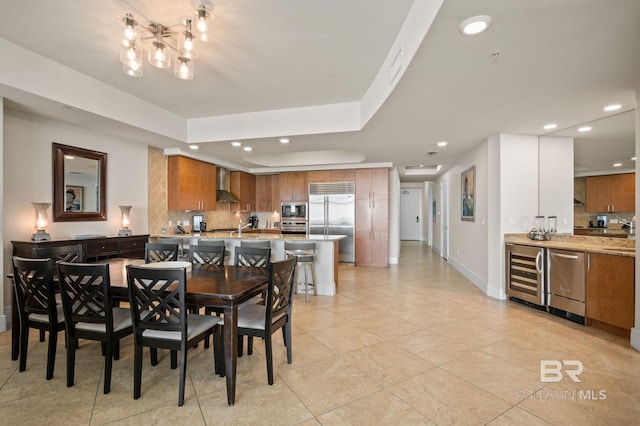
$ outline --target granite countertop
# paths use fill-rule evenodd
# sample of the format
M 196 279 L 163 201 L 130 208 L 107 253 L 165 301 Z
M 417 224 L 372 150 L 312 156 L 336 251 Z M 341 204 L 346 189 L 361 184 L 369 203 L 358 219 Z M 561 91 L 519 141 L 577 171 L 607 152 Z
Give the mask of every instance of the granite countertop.
M 346 238 L 346 235 L 330 235 L 300 234 L 280 234 L 255 232 L 243 233 L 239 236 L 237 230 L 232 231 L 221 231 L 201 233 L 177 234 L 173 233 L 159 234 L 153 234 L 149 237 L 156 238 L 200 238 L 223 239 L 242 239 L 249 240 L 253 239 L 264 240 L 305 241 L 305 240 L 316 241 L 337 241 Z
M 635 257 L 635 240 L 628 239 L 586 236 L 579 236 L 559 234 L 552 236 L 551 240 L 543 241 L 538 241 L 532 240 L 525 234 L 505 234 L 504 239 L 505 243 L 525 245 L 539 247 L 564 249 L 607 254 L 612 254 L 624 256 Z

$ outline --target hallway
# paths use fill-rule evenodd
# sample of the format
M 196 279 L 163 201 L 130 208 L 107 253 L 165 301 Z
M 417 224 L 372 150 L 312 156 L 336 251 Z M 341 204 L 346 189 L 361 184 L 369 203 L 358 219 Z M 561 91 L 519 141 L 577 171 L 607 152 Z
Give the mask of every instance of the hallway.
M 238 359 L 238 385 L 235 407 L 226 406 L 225 380 L 213 374 L 213 353 L 200 347 L 190 351 L 184 407 L 177 407 L 178 370 L 170 370 L 168 353 L 161 351 L 159 366 L 151 367 L 145 355 L 141 399 L 133 401 L 133 351 L 131 338 L 123 339 L 121 360 L 115 361 L 111 394 L 102 395 L 103 361 L 98 343 L 83 342 L 76 358 L 76 385 L 66 388 L 64 339 L 59 339 L 55 375 L 51 381 L 45 381 L 46 343 L 38 343 L 36 333 L 32 331 L 26 372 L 17 372 L 18 362 L 9 360 L 10 332 L 0 333 L 0 424 L 8 424 L 206 424 L 241 424 L 314 425 L 361 424 L 577 425 L 632 424 L 640 420 L 640 355 L 625 339 L 517 304 L 489 298 L 422 242 L 402 242 L 400 264 L 385 269 L 347 266 L 340 266 L 340 281 L 336 297 L 316 296 L 305 303 L 303 294 L 295 297 L 293 319 L 293 364 L 287 365 L 285 351 L 279 333 L 274 338 L 275 385 L 267 385 L 263 345 L 257 341 L 255 354 Z M 585 366 L 576 383 L 565 375 L 560 383 L 541 383 L 540 360 L 578 360 Z

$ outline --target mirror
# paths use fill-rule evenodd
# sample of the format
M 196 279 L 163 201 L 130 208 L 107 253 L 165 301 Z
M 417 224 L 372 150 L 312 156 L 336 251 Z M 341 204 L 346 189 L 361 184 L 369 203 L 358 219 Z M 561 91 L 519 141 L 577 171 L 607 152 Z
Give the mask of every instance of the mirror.
M 54 222 L 77 221 L 106 221 L 106 160 L 107 154 L 95 151 L 53 143 L 53 208 Z

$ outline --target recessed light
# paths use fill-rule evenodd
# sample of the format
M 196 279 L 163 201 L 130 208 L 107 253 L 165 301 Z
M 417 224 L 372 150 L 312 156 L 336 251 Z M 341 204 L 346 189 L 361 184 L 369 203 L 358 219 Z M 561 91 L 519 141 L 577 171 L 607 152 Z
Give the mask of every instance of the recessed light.
M 283 144 L 287 144 L 291 141 L 287 138 L 281 138 L 280 137 L 279 142 Z
M 580 132 L 587 132 L 592 130 L 592 127 L 588 126 L 583 126 L 585 127 L 581 127 L 577 130 Z
M 620 167 L 624 164 L 621 163 L 613 163 L 613 167 Z
M 248 152 L 251 151 L 252 151 L 252 147 L 248 146 L 244 146 L 246 147 L 243 147 L 243 150 Z
M 615 111 L 621 108 L 621 105 L 619 104 L 611 104 L 613 105 L 609 105 L 605 107 L 604 106 L 604 111 Z
M 448 142 L 446 141 L 441 141 L 437 143 L 437 146 L 442 147 L 444 147 L 448 145 Z
M 554 123 L 550 123 L 543 126 L 543 128 L 547 130 L 555 129 L 557 126 L 558 125 Z
M 635 157 L 631 157 L 630 160 L 635 161 L 636 161 L 636 157 L 634 156 Z
M 462 33 L 466 35 L 476 35 L 481 33 L 485 31 L 489 26 L 492 20 L 491 16 L 483 15 L 478 15 L 465 20 L 460 24 L 459 28 Z
M 232 144 L 231 145 L 235 147 L 239 147 L 243 144 L 239 141 L 234 141 L 230 143 Z
M 193 150 L 198 150 L 199 148 L 199 146 L 195 145 L 189 145 L 189 148 Z

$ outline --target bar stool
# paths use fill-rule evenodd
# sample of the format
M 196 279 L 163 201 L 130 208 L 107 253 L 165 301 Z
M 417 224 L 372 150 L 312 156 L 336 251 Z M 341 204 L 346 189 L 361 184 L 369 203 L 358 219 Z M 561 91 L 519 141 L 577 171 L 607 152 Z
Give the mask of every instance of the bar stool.
M 289 256 L 293 256 L 297 258 L 297 265 L 302 267 L 304 270 L 304 281 L 305 301 L 308 301 L 308 296 L 310 288 L 312 288 L 315 296 L 317 293 L 316 279 L 315 266 L 315 252 L 316 246 L 315 242 L 285 242 L 284 246 L 285 250 L 285 254 Z M 310 268 L 312 281 L 310 283 L 309 281 L 307 273 L 308 268 Z M 298 287 L 296 283 L 296 294 L 298 291 Z M 296 270 L 299 276 L 299 270 L 297 267 Z

